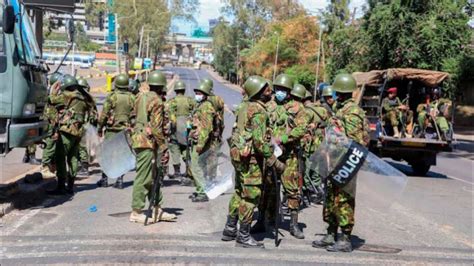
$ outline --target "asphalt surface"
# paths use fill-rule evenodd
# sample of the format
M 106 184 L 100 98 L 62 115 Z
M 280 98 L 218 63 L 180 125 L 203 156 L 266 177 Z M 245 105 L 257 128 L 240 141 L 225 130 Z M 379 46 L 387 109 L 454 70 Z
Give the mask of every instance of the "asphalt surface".
M 266 250 L 237 249 L 232 242 L 221 242 L 220 237 L 225 221 L 230 192 L 206 203 L 193 203 L 187 198 L 194 188 L 180 186 L 176 180 L 164 180 L 164 207 L 178 216 L 177 222 L 145 226 L 128 222 L 134 173 L 127 174 L 125 178 L 125 189 L 97 188 L 95 183 L 100 177 L 100 170 L 96 167 L 92 168 L 92 176 L 78 181 L 76 194 L 71 198 L 60 197 L 48 198 L 39 206 L 24 210 L 15 211 L 4 217 L 0 228 L 1 232 L 0 265 L 22 264 L 73 263 L 158 263 L 295 265 L 304 264 L 372 264 L 381 265 L 404 264 L 454 264 L 473 265 L 474 244 L 473 239 L 473 173 L 474 161 L 465 155 L 473 152 L 461 150 L 453 153 L 438 155 L 438 165 L 432 168 L 427 177 L 411 176 L 411 170 L 404 163 L 390 162 L 409 176 L 408 182 L 402 194 L 388 206 L 376 203 L 384 200 L 358 191 L 355 226 L 352 241 L 357 250 L 349 254 L 335 254 L 311 247 L 311 242 L 325 233 L 325 224 L 321 221 L 322 206 L 313 205 L 302 210 L 299 223 L 307 237 L 303 240 L 295 240 L 288 232 L 288 216 L 282 226 L 282 240 L 278 248 L 274 247 L 273 234 L 257 235 L 257 239 L 264 241 Z M 187 94 L 191 96 L 200 79 L 211 76 L 204 70 L 171 68 L 188 86 Z M 241 101 L 241 94 L 214 80 L 215 94 L 222 96 L 230 109 Z M 233 122 L 226 121 L 226 127 Z

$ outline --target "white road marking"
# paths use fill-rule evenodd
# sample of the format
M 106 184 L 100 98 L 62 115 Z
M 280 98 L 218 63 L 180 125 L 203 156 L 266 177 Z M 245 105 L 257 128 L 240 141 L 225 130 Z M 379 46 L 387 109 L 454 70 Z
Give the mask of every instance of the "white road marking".
M 11 234 L 24 224 L 30 219 L 43 210 L 42 206 L 46 206 L 50 205 L 53 201 L 53 199 L 46 199 L 43 204 L 36 209 L 31 210 L 29 211 L 18 220 L 14 223 L 9 226 L 4 226 L 8 228 L 4 231 L 4 235 L 9 235 Z
M 472 186 L 474 185 L 474 183 L 467 181 L 463 179 L 458 178 L 451 176 L 447 175 L 448 178 L 452 179 L 468 184 Z

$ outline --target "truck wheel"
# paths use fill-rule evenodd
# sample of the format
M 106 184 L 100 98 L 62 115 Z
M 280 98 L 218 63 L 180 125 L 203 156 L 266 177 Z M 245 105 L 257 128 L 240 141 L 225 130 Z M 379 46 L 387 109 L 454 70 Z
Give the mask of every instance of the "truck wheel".
M 413 171 L 415 175 L 420 176 L 426 176 L 431 166 L 432 165 L 427 164 L 423 162 L 419 162 L 411 165 Z

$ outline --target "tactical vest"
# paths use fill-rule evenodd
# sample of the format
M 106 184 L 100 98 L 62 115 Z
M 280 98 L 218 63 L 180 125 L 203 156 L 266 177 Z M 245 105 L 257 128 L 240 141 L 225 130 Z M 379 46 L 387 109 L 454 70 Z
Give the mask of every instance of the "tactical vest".
M 177 117 L 181 116 L 185 116 L 188 117 L 191 113 L 191 105 L 189 102 L 189 98 L 183 95 L 179 95 L 175 97 L 177 111 L 176 109 L 176 115 Z
M 130 92 L 125 91 L 118 91 L 115 93 L 116 99 L 112 106 L 112 110 L 114 117 L 114 125 L 125 125 L 129 124 L 130 118 L 130 114 L 133 107 L 132 97 Z

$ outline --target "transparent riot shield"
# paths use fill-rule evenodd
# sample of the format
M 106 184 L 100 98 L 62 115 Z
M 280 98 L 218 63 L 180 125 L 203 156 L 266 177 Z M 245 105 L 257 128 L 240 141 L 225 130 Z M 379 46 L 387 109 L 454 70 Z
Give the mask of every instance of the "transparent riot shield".
M 224 114 L 224 120 L 225 126 L 222 135 L 222 142 L 218 145 L 207 150 L 198 156 L 191 156 L 191 169 L 193 176 L 197 182 L 203 185 L 204 191 L 210 199 L 215 199 L 220 195 L 234 188 L 234 177 L 235 175 L 233 166 L 229 155 L 230 151 L 228 141 L 231 137 L 232 129 L 235 123 L 235 117 L 232 112 L 226 110 Z M 197 162 L 193 162 L 193 160 L 197 160 Z
M 326 129 L 324 141 L 311 157 L 311 163 L 309 167 L 319 173 L 322 177 L 352 195 L 363 199 L 373 207 L 378 208 L 387 208 L 400 196 L 404 189 L 408 180 L 407 176 L 386 162 L 353 141 L 349 139 L 335 128 L 331 127 Z
M 100 144 L 100 140 L 98 135 L 97 132 L 97 128 L 93 126 L 90 124 L 86 124 L 85 127 L 83 136 L 80 143 L 81 146 L 85 147 L 89 156 L 89 160 L 92 161 L 96 156 L 97 150 Z
M 188 121 L 188 117 L 184 116 L 178 116 L 177 119 L 176 126 L 175 137 L 178 143 L 182 145 L 187 145 L 187 129 L 188 131 L 187 125 Z
M 117 178 L 121 176 L 134 169 L 136 165 L 136 159 L 135 154 L 132 148 L 131 148 L 129 135 L 125 131 L 121 131 L 121 132 L 106 140 L 100 145 L 98 150 L 97 157 L 99 163 L 103 172 L 110 178 Z

